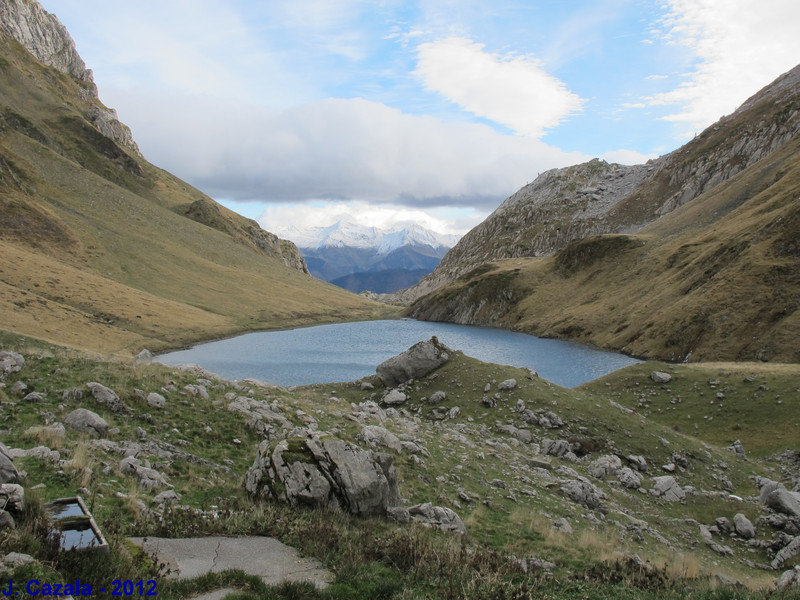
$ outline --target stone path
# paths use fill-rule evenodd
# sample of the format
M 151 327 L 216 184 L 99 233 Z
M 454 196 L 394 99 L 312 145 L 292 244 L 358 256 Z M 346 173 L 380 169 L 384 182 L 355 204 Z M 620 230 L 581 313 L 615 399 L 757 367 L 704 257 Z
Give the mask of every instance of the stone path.
M 276 585 L 283 582 L 311 581 L 319 588 L 325 588 L 333 579 L 333 574 L 322 566 L 316 559 L 300 557 L 296 550 L 270 537 L 216 537 L 170 539 L 166 538 L 128 538 L 135 544 L 143 548 L 148 554 L 155 555 L 158 561 L 165 564 L 170 571 L 167 578 L 184 579 L 196 577 L 211 572 L 219 572 L 232 569 L 238 569 L 250 575 L 259 576 L 267 585 Z M 234 589 L 220 589 L 201 596 L 197 600 L 220 600 Z

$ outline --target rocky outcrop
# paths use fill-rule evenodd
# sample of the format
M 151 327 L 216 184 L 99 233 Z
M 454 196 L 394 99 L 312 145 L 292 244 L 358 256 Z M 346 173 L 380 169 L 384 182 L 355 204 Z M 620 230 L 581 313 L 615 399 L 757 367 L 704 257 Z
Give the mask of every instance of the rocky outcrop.
M 23 367 L 25 363 L 25 360 L 23 356 L 15 352 L 9 351 L 2 351 L 0 354 L 0 380 L 3 380 L 10 374 L 19 372 Z
M 452 350 L 440 342 L 434 335 L 430 340 L 417 343 L 408 350 L 381 363 L 375 370 L 386 387 L 393 387 L 412 379 L 418 379 L 427 375 L 447 362 L 453 354 Z
M 314 438 L 281 440 L 273 447 L 269 441 L 262 442 L 253 465 L 247 472 L 245 483 L 246 490 L 254 496 L 270 498 L 294 504 L 302 504 L 320 507 L 333 507 L 355 515 L 384 515 L 388 508 L 398 506 L 400 501 L 396 472 L 391 455 L 371 452 L 332 437 L 319 436 Z
M 78 53 L 73 40 L 65 27 L 54 14 L 49 14 L 36 0 L 4 0 L 0 5 L 0 32 L 19 42 L 39 61 L 73 77 L 81 83 L 86 93 L 85 99 L 92 105 L 85 116 L 105 136 L 126 147 L 137 155 L 141 154 L 129 128 L 119 121 L 115 110 L 106 108 L 99 102 L 97 88 L 93 79 L 92 71 L 88 69 Z
M 796 67 L 752 97 L 733 114 L 722 119 L 679 149 L 641 165 L 628 166 L 613 164 L 597 159 L 579 165 L 547 171 L 504 201 L 486 220 L 471 230 L 447 254 L 432 273 L 410 288 L 396 293 L 390 298 L 410 303 L 488 263 L 503 259 L 552 256 L 572 242 L 595 235 L 632 233 L 723 183 L 784 145 L 800 132 L 800 67 Z

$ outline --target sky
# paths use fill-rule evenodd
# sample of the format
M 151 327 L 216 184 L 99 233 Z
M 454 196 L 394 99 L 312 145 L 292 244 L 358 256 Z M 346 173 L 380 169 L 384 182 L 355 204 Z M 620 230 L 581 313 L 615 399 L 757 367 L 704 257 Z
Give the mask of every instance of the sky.
M 293 227 L 329 225 L 342 217 L 377 227 L 412 220 L 442 233 L 463 233 L 489 215 L 505 198 L 547 170 L 597 158 L 625 164 L 639 163 L 672 151 L 800 62 L 800 3 L 795 0 L 414 0 L 135 0 L 40 0 L 68 29 L 97 83 L 101 100 L 128 125 L 145 157 L 269 230 L 281 232 Z

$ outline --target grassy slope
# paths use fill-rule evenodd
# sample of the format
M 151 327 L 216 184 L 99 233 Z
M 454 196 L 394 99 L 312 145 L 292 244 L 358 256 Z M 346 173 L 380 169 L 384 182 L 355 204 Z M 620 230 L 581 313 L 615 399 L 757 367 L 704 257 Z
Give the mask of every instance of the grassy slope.
M 800 293 L 800 254 L 796 240 L 800 238 L 800 140 L 795 139 L 773 154 L 718 187 L 659 220 L 636 235 L 593 237 L 574 243 L 550 259 L 509 259 L 480 269 L 418 301 L 411 311 L 415 317 L 444 321 L 485 301 L 474 322 L 509 327 L 539 335 L 570 338 L 642 356 L 673 360 L 751 360 L 800 361 L 795 341 L 800 331 L 800 314 L 797 310 Z
M 338 574 L 330 598 L 416 597 L 686 598 L 688 584 L 699 599 L 719 596 L 701 594 L 705 576 L 724 572 L 754 588 L 770 587 L 775 575 L 741 565 L 740 559 L 769 563 L 767 552 L 729 538 L 716 538 L 734 549 L 733 557 L 720 557 L 701 544 L 692 518 L 711 526 L 717 517 L 745 513 L 754 522 L 762 510 L 755 501 L 729 499 L 728 492 L 747 498 L 756 492 L 751 476 L 757 474 L 780 478 L 776 465 L 751 458 L 800 445 L 800 429 L 782 427 L 787 415 L 780 411 L 762 411 L 755 429 L 745 420 L 735 434 L 720 416 L 682 434 L 672 424 L 710 396 L 709 376 L 719 380 L 714 390 L 725 390 L 727 408 L 744 407 L 762 385 L 787 395 L 798 384 L 796 367 L 765 371 L 763 365 L 743 366 L 736 373 L 717 366 L 638 365 L 573 390 L 561 388 L 518 369 L 482 363 L 457 353 L 453 361 L 410 387 L 407 413 L 381 423 L 392 432 L 423 447 L 422 463 L 406 452 L 395 455 L 402 495 L 410 502 L 429 501 L 454 508 L 464 519 L 470 532 L 469 555 L 456 539 L 374 519 L 353 519 L 321 512 L 254 504 L 243 494 L 242 477 L 255 456 L 260 437 L 245 425 L 247 418 L 225 410 L 228 392 L 245 393 L 278 407 L 295 425 L 303 425 L 297 408 L 316 418 L 320 429 L 363 445 L 350 403 L 367 401 L 374 394 L 353 383 L 317 385 L 292 390 L 251 386 L 244 390 L 224 381 L 214 381 L 207 400 L 182 390 L 203 375 L 161 367 L 92 360 L 81 354 L 0 336 L 3 347 L 20 349 L 28 359 L 25 368 L 5 383 L 21 380 L 47 397 L 42 403 L 25 403 L 5 388 L 0 397 L 7 414 L 0 440 L 12 447 L 30 448 L 45 443 L 72 461 L 63 466 L 32 457 L 16 461 L 29 473 L 25 488 L 43 482 L 46 487 L 30 494 L 31 502 L 72 494 L 79 485 L 87 487 L 95 516 L 123 556 L 123 535 L 272 534 L 321 559 Z M 165 474 L 186 506 L 218 511 L 216 519 L 176 511 L 159 520 L 146 512 L 159 490 L 139 490 L 132 478 L 117 471 L 120 456 L 70 431 L 62 440 L 27 429 L 45 423 L 43 414 L 58 421 L 78 405 L 98 412 L 120 431 L 110 436 L 116 442 L 146 438 L 171 444 L 212 464 L 140 454 Z M 608 495 L 606 517 L 574 504 L 561 495 L 559 467 L 573 468 L 584 476 L 587 463 L 603 453 L 643 454 L 651 467 L 643 486 L 670 460 L 674 450 L 689 458 L 689 468 L 675 474 L 681 485 L 712 491 L 673 505 L 615 484 L 614 478 L 590 480 Z M 535 440 L 581 438 L 595 445 L 587 462 L 578 464 L 552 457 L 550 471 L 536 471 L 531 460 L 540 460 L 534 447 L 519 443 L 496 428 L 499 423 L 524 426 L 514 409 L 520 399 L 531 409 L 555 410 L 567 423 L 562 430 L 546 430 L 530 425 Z M 84 389 L 85 381 L 100 381 L 117 391 L 134 416 L 114 415 L 87 395 L 63 397 L 61 390 Z M 555 561 L 554 576 L 523 575 L 501 557 L 511 554 Z M 650 580 L 640 571 L 613 567 L 619 556 L 637 554 L 662 568 L 666 581 Z M 501 393 L 496 408 L 482 405 L 483 385 L 511 377 L 520 383 L 515 391 Z M 0 549 L 42 553 L 24 530 L 0 537 Z M 159 391 L 168 382 L 175 385 L 163 410 L 149 408 L 134 390 Z M 743 440 L 750 456 L 746 461 L 719 447 L 735 437 Z M 668 385 L 653 384 L 648 375 L 652 369 L 669 369 L 675 379 Z M 565 516 L 576 531 L 571 537 L 554 531 L 551 522 Z M 79 569 L 99 568 L 91 564 L 68 568 L 64 577 L 98 578 Z M 448 399 L 434 408 L 422 399 L 445 389 Z M 114 577 L 142 578 L 142 571 L 127 572 L 114 562 Z M 610 405 L 612 401 L 640 409 L 640 414 L 627 414 Z M 767 526 L 758 527 L 758 540 L 768 540 L 775 533 Z M 462 412 L 455 418 L 442 420 L 440 415 L 456 405 Z M 672 415 L 667 397 L 683 398 Z M 765 429 L 784 431 L 781 437 L 759 435 Z M 651 414 L 645 417 L 639 398 L 646 397 Z M 163 596 L 177 598 L 164 581 Z M 724 487 L 719 477 L 729 478 L 732 488 Z
M 4 328 L 85 349 L 115 353 L 136 353 L 143 347 L 159 349 L 251 329 L 301 325 L 322 321 L 368 318 L 384 314 L 384 308 L 289 268 L 256 247 L 246 234 L 253 223 L 222 207 L 188 184 L 132 155 L 95 131 L 83 116 L 91 106 L 82 99 L 78 83 L 35 62 L 19 45 L 0 39 L 0 113 L 0 203 L 4 216 L 0 232 L 0 309 L 10 316 Z M 204 218 L 213 228 L 185 216 L 190 207 L 206 207 Z

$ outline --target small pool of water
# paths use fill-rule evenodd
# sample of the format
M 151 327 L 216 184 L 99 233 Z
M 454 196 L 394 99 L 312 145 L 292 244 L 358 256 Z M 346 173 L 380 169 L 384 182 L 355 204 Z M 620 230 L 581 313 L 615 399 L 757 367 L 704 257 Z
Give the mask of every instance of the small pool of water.
M 60 546 L 62 550 L 80 549 L 95 546 L 100 546 L 100 541 L 91 527 L 88 521 L 85 528 L 67 529 L 59 531 L 60 537 Z
M 435 336 L 450 348 L 486 362 L 534 369 L 542 377 L 564 387 L 574 387 L 640 361 L 622 354 L 597 350 L 572 342 L 540 338 L 506 330 L 402 319 L 334 324 L 282 331 L 252 333 L 158 356 L 155 360 L 169 365 L 196 364 L 225 378 L 235 380 L 253 378 L 278 385 L 286 386 L 351 381 L 373 374 L 381 362 L 404 351 L 414 344 Z
M 81 516 L 85 515 L 80 505 L 76 502 L 70 502 L 51 505 L 49 510 L 53 520 L 58 520 L 70 517 Z

